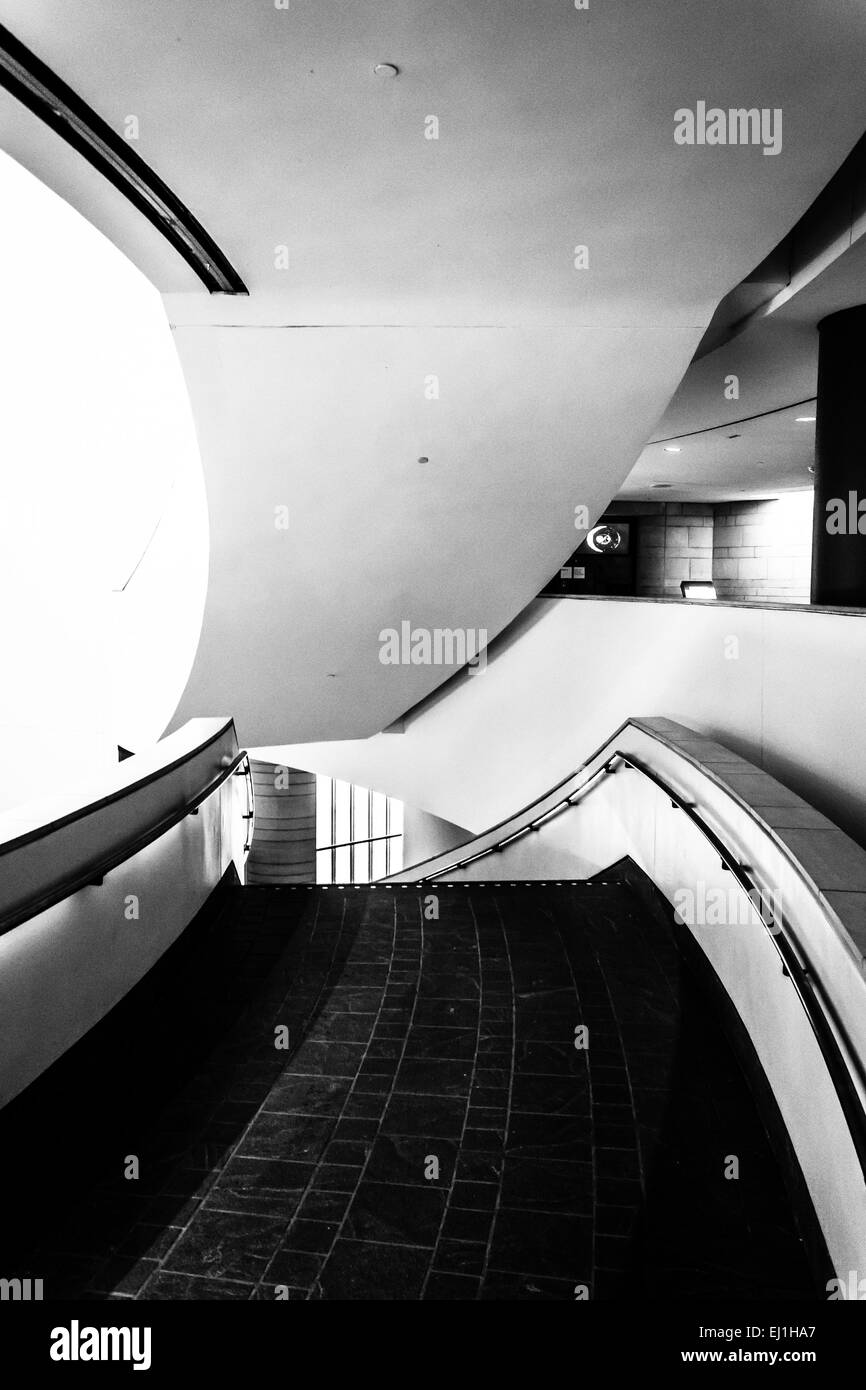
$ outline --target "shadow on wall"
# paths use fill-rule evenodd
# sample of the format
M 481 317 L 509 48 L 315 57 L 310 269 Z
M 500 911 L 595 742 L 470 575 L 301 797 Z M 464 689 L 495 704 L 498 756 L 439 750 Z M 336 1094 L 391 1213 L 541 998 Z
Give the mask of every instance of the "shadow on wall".
M 454 823 L 412 806 L 404 805 L 403 837 L 403 865 L 408 868 L 436 855 L 444 853 L 466 841 L 470 836 L 470 831 Z

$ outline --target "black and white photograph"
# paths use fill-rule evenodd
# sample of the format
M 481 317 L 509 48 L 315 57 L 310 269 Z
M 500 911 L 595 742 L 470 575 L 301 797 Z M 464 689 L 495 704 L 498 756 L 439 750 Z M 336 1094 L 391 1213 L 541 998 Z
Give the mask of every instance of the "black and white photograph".
M 834 1306 L 866 1295 L 866 0 L 0 0 L 0 1343 L 28 1375 L 219 1373 L 235 1355 L 248 1382 L 309 1332 L 317 1375 L 349 1332 L 351 1311 L 192 1309 L 190 1303 L 557 1303 L 565 1344 L 647 1372 L 704 1363 L 810 1364 L 827 1372 L 858 1324 Z M 394 1326 L 433 1353 L 464 1337 L 523 1347 L 531 1326 L 493 1329 L 488 1312 L 440 1310 Z M 536 1383 L 553 1352 L 532 1336 Z

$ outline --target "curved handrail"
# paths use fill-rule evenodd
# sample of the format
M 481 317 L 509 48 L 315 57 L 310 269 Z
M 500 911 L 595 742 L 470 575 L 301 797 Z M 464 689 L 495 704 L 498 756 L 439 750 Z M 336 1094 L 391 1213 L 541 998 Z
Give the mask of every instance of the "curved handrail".
M 184 765 L 193 754 L 199 754 L 220 741 L 233 726 L 231 718 L 209 738 L 193 750 L 187 750 L 170 763 L 158 767 L 149 773 L 116 789 L 95 801 L 76 806 L 73 810 L 53 820 L 42 823 L 32 829 L 12 838 L 0 841 L 0 856 L 21 848 L 121 800 L 131 792 L 143 789 Z
M 606 764 L 590 774 L 583 784 L 530 823 L 500 840 L 471 855 L 455 860 L 444 868 L 416 878 L 411 881 L 421 884 L 442 879 L 447 875 L 501 849 L 573 805 L 608 769 Z M 502 826 L 510 824 L 529 812 L 533 807 L 546 800 L 560 787 L 569 783 L 601 753 L 601 749 L 577 769 L 554 785 L 549 791 L 535 798 L 518 811 L 509 815 L 481 834 L 472 836 L 459 849 L 474 843 L 485 834 L 493 833 Z M 404 877 L 412 869 L 401 871 Z M 617 731 L 617 735 L 625 728 L 625 724 Z M 420 869 L 427 860 L 416 866 Z
M 244 852 L 248 851 L 251 847 L 255 825 L 255 794 L 251 760 L 245 750 L 234 761 L 234 766 L 231 770 L 235 775 L 244 775 L 247 794 L 247 811 L 243 818 L 247 825 L 247 831 L 243 848 Z M 240 773 L 238 759 L 243 759 L 244 763 L 243 774 Z
M 693 806 L 686 802 L 660 777 L 631 755 L 615 750 L 614 757 L 652 782 L 683 812 L 719 856 L 725 869 L 729 871 L 749 898 L 756 916 L 767 931 L 782 963 L 783 972 L 789 977 L 814 1035 L 838 1099 L 865 1179 L 866 1175 L 866 1114 L 841 1050 L 828 1020 L 828 1014 L 840 1035 L 845 1036 L 845 1030 L 833 1004 L 810 969 L 790 934 L 781 927 L 775 917 L 758 906 L 763 900 L 759 889 L 745 867 L 730 854 L 720 839 Z M 862 1083 L 866 1084 L 866 1073 L 855 1050 L 849 1047 L 849 1055 Z
M 99 885 L 107 873 L 143 850 L 190 815 L 198 814 L 198 808 L 234 774 L 244 775 L 247 783 L 247 812 L 243 818 L 252 826 L 254 818 L 254 795 L 249 755 L 245 749 L 226 759 L 217 776 L 177 807 L 113 850 L 94 857 L 85 864 L 64 876 L 45 891 L 35 893 L 0 917 L 0 937 L 86 887 Z M 132 791 L 137 791 L 184 764 L 191 755 L 187 755 L 131 784 L 54 821 L 0 845 L 0 854 L 31 844 L 41 838 L 121 799 Z M 221 738 L 228 725 L 193 751 L 199 754 Z
M 834 1030 L 847 1042 L 846 1030 L 833 1004 L 787 929 L 771 914 L 767 915 L 760 890 L 745 867 L 735 858 L 699 812 L 658 775 L 631 754 L 615 748 L 577 788 L 523 826 L 476 852 L 414 880 L 420 884 L 444 881 L 456 871 L 503 849 L 580 802 L 598 781 L 615 772 L 615 764 L 631 768 L 652 782 L 695 826 L 748 897 L 758 920 L 763 924 L 779 956 L 784 974 L 790 979 L 817 1044 L 847 1126 L 862 1173 L 866 1181 L 866 1113 Z M 866 1070 L 854 1047 L 848 1046 L 848 1055 L 862 1085 L 866 1086 Z M 509 824 L 551 795 L 550 791 L 499 825 Z M 593 757 L 552 789 L 566 784 L 593 762 Z M 789 851 L 787 856 L 805 884 L 809 878 Z

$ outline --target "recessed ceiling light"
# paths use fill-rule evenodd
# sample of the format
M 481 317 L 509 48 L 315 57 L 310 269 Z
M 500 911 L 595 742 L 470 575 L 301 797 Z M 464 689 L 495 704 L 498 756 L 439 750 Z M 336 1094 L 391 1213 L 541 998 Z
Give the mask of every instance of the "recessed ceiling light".
M 373 71 L 375 76 L 386 78 L 393 78 L 398 75 L 399 69 L 395 65 L 388 63 L 380 63 L 375 65 Z
M 812 422 L 816 422 L 816 416 L 803 416 L 801 417 L 795 417 L 795 422 L 803 423 Z
M 665 446 L 665 452 L 673 453 L 677 453 L 681 452 L 681 448 L 678 446 Z

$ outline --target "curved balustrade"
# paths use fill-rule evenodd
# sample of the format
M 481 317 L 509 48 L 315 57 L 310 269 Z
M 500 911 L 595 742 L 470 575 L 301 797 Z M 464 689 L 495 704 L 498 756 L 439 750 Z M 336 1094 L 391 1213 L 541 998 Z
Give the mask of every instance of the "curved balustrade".
M 242 878 L 256 812 L 248 756 L 239 748 L 231 719 L 195 719 L 145 753 L 129 758 L 88 787 L 25 807 L 0 817 L 0 1105 L 7 1102 L 100 1019 L 148 970 L 191 921 L 232 864 Z
M 677 919 L 717 976 L 747 1031 L 780 1110 L 835 1267 L 844 1275 L 866 1260 L 866 853 L 830 821 L 777 781 L 726 748 L 668 719 L 628 720 L 581 768 L 521 811 L 461 847 L 392 877 L 392 881 L 434 883 L 452 880 L 553 879 L 592 877 L 627 855 L 647 873 L 677 911 Z
M 866 729 L 859 692 L 866 684 L 866 610 L 831 611 L 824 608 L 601 597 L 536 600 L 507 631 L 489 644 L 483 678 L 462 670 L 387 731 L 371 739 L 269 747 L 267 757 L 368 786 L 479 834 L 559 780 L 564 767 L 574 768 L 637 708 L 647 715 L 672 717 L 735 750 L 793 789 L 861 843 L 866 845 Z
M 0 817 L 0 935 L 87 886 L 98 883 L 105 874 L 167 832 L 212 796 L 232 773 L 240 770 L 247 781 L 247 810 L 243 817 L 251 825 L 245 841 L 250 841 L 254 811 L 253 790 L 247 754 L 237 750 L 233 721 L 198 719 L 160 743 L 152 755 L 141 755 L 126 761 L 91 800 L 71 798 L 42 801 Z M 19 832 L 2 836 L 12 826 Z

